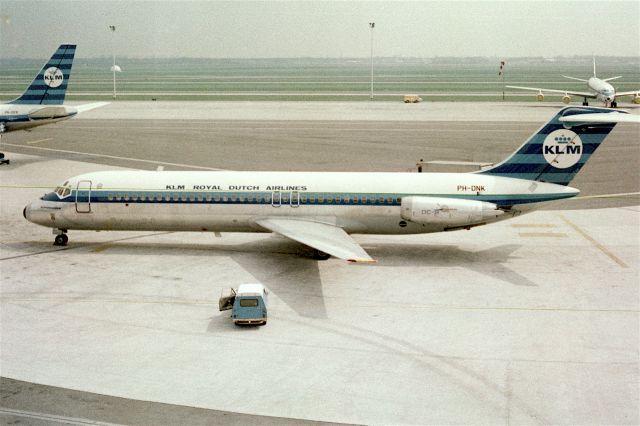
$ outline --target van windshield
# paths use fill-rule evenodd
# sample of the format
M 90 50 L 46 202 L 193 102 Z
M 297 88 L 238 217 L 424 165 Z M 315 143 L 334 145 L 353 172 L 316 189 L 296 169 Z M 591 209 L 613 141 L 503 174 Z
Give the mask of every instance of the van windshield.
M 244 299 L 240 299 L 240 306 L 243 307 L 257 307 L 258 305 L 258 300 L 253 298 L 242 298 Z

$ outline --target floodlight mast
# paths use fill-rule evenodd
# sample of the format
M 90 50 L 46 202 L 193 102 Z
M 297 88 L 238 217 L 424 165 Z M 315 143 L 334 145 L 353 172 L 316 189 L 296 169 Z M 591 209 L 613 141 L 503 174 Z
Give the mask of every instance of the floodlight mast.
M 116 71 L 120 70 L 115 61 L 115 33 L 116 27 L 112 25 L 109 25 L 109 29 L 111 30 L 112 34 L 111 43 L 112 47 L 113 63 L 111 70 L 113 73 L 113 99 L 116 99 Z
M 373 87 L 373 30 L 375 27 L 375 22 L 369 22 L 370 31 L 371 39 L 370 43 L 371 53 L 371 85 L 370 96 L 370 100 L 373 100 L 374 96 Z

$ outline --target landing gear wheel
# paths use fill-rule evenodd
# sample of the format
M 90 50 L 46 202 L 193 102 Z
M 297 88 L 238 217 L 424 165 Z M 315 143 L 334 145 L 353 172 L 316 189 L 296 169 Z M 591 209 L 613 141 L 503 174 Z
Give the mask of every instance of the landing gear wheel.
M 313 253 L 312 255 L 314 259 L 319 260 L 326 260 L 330 258 L 332 256 L 331 255 L 316 249 L 313 249 Z
M 54 240 L 54 245 L 57 246 L 66 246 L 68 242 L 68 236 L 65 234 L 60 234 L 56 236 Z
M 588 103 L 585 99 L 582 104 L 582 106 L 588 106 Z
M 617 103 L 616 101 L 612 101 L 611 104 L 611 108 L 617 108 Z

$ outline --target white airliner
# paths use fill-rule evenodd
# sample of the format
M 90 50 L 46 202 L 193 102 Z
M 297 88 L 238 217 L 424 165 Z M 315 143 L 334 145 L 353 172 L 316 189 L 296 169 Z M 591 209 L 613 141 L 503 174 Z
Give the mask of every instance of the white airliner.
M 633 96 L 632 102 L 636 104 L 640 104 L 640 89 L 626 92 L 616 92 L 613 86 L 607 82 L 622 77 L 618 76 L 605 79 L 596 78 L 596 66 L 594 57 L 593 66 L 593 76 L 587 80 L 563 75 L 563 77 L 579 81 L 586 82 L 588 86 L 593 92 L 584 92 L 565 90 L 560 90 L 515 86 L 505 86 L 509 88 L 539 92 L 536 96 L 538 101 L 544 100 L 544 93 L 555 93 L 564 95 L 562 99 L 563 103 L 568 104 L 571 102 L 571 96 L 576 96 L 584 98 L 582 106 L 588 106 L 588 99 L 596 99 L 601 102 L 606 106 L 617 107 L 617 98 L 625 96 Z
M 68 230 L 137 230 L 244 232 L 274 232 L 311 247 L 319 260 L 332 256 L 355 262 L 372 262 L 372 258 L 348 234 L 415 234 L 466 229 L 510 218 L 538 207 L 541 203 L 575 196 L 579 191 L 567 185 L 619 121 L 639 121 L 638 116 L 603 108 L 567 107 L 559 112 L 506 160 L 488 169 L 471 173 L 241 172 L 173 171 L 113 171 L 89 173 L 68 179 L 53 191 L 25 207 L 23 214 L 27 220 L 54 229 L 55 245 L 66 245 Z
M 20 97 L 7 103 L 0 104 L 0 134 L 17 130 L 23 130 L 68 119 L 80 112 L 87 111 L 108 104 L 103 102 L 82 105 L 74 107 L 63 105 L 75 53 L 76 45 L 64 44 L 59 46 L 47 63 L 41 69 L 25 92 Z

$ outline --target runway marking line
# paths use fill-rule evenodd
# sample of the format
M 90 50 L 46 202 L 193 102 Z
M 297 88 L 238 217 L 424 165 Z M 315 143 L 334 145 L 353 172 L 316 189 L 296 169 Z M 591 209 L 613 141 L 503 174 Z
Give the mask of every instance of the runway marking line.
M 597 241 L 588 234 L 577 225 L 568 220 L 564 215 L 558 214 L 559 217 L 568 225 L 572 228 L 579 234 L 585 238 L 588 241 L 595 247 L 621 267 L 624 268 L 628 268 L 628 265 L 626 263 L 616 256 L 603 245 Z
M 5 408 L 0 408 L 0 415 L 12 415 L 18 417 L 28 418 L 64 424 L 81 425 L 98 425 L 102 426 L 107 425 L 117 425 L 114 423 L 110 423 L 87 419 L 71 417 L 35 412 Z
M 512 224 L 509 226 L 516 228 L 554 228 L 558 226 L 554 224 L 553 224 Z
M 53 138 L 44 138 L 46 139 L 42 139 L 33 141 L 28 141 L 25 143 L 30 144 L 36 144 L 48 141 L 53 140 Z
M 521 232 L 520 231 L 519 236 L 524 237 L 545 237 L 560 238 L 564 238 L 568 237 L 568 234 L 564 233 L 544 232 Z
M 208 167 L 185 164 L 160 161 L 148 160 L 102 154 L 56 149 L 32 146 L 26 145 L 5 143 L 1 143 L 0 145 L 21 148 L 26 148 L 45 151 L 65 153 L 66 154 L 73 154 L 87 156 L 106 158 L 129 161 L 146 163 L 160 165 L 165 165 L 198 169 L 217 171 L 225 171 L 226 169 Z

